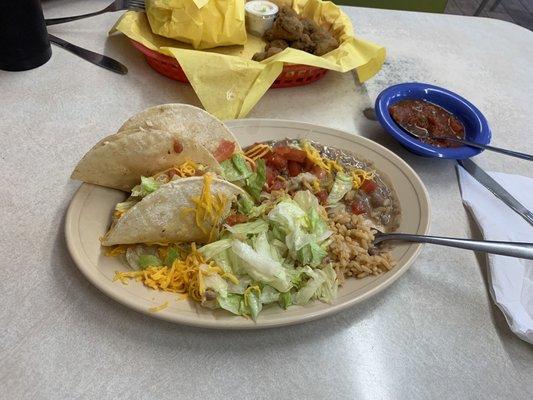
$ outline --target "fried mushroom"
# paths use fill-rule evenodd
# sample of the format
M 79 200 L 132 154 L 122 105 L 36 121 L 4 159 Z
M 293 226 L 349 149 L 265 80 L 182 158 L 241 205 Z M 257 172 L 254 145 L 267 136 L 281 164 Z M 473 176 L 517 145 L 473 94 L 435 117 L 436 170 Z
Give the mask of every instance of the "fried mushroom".
M 331 33 L 322 28 L 320 30 L 315 32 L 310 36 L 311 40 L 315 43 L 315 48 L 314 55 L 321 56 L 337 48 L 339 45 L 338 41 L 335 39 Z
M 271 28 L 264 33 L 263 38 L 267 43 L 263 52 L 255 53 L 252 60 L 259 61 L 267 59 L 289 47 L 304 51 L 319 56 L 326 54 L 339 46 L 339 43 L 331 33 L 312 20 L 298 15 L 292 8 L 284 6 L 280 8 L 279 14 Z

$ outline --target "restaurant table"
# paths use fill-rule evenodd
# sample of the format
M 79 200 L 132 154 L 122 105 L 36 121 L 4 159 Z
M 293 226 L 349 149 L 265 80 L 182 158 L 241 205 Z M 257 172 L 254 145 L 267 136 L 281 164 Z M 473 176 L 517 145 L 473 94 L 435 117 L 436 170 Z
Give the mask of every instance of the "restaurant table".
M 64 239 L 65 212 L 80 183 L 68 180 L 71 171 L 83 154 L 103 136 L 114 132 L 127 117 L 149 106 L 172 102 L 200 105 L 191 87 L 155 74 L 123 35 L 106 37 L 119 12 L 48 28 L 51 33 L 86 48 L 112 56 L 129 66 L 129 74 L 121 76 L 97 67 L 54 46 L 51 61 L 36 70 L 15 73 L 0 71 L 1 192 L 0 367 L 1 397 L 7 399 L 169 399 L 174 398 L 231 399 L 527 399 L 533 394 L 533 347 L 512 334 L 488 292 L 486 256 L 468 251 L 427 245 L 407 273 L 385 291 L 345 311 L 317 321 L 289 327 L 251 331 L 231 331 L 200 329 L 169 323 L 137 313 L 105 296 L 85 279 L 69 256 Z M 416 170 L 429 190 L 432 205 L 431 232 L 437 235 L 480 238 L 480 233 L 463 207 L 453 161 L 419 158 L 401 147 L 375 123 L 363 119 L 361 111 L 372 104 L 380 90 L 398 82 L 419 81 L 443 86 L 468 98 L 486 115 L 493 130 L 493 144 L 533 153 L 533 33 L 515 25 L 492 19 L 345 7 L 358 35 L 387 47 L 387 62 L 375 77 L 363 85 L 356 83 L 352 75 L 329 72 L 322 80 L 304 87 L 269 90 L 248 117 L 298 120 L 336 128 L 373 139 L 399 155 Z M 475 161 L 488 170 L 533 176 L 532 164 L 485 151 Z M 107 1 L 44 1 L 46 17 L 66 16 L 102 8 Z

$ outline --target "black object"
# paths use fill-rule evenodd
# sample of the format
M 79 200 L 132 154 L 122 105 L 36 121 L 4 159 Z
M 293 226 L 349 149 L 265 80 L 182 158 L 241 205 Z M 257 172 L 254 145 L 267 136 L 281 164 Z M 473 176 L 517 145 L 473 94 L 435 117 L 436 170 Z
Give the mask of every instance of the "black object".
M 47 62 L 52 54 L 42 10 L 40 0 L 0 0 L 0 69 L 12 71 L 20 71 L 35 68 Z
M 75 45 L 64 40 L 51 34 L 48 34 L 49 41 L 54 44 L 61 47 L 70 52 L 96 65 L 114 72 L 121 74 L 127 74 L 128 70 L 126 66 L 119 62 L 107 56 L 93 52 Z

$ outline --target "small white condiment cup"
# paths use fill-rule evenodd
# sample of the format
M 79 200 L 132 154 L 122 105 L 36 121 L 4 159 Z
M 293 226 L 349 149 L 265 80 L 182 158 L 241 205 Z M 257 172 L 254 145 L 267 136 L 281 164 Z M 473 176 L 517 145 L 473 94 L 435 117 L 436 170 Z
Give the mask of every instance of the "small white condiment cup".
M 278 13 L 279 9 L 277 5 L 271 2 L 263 0 L 254 0 L 246 2 L 245 6 L 246 24 L 247 31 L 252 34 L 261 37 L 265 32 L 267 30 L 271 28 Z

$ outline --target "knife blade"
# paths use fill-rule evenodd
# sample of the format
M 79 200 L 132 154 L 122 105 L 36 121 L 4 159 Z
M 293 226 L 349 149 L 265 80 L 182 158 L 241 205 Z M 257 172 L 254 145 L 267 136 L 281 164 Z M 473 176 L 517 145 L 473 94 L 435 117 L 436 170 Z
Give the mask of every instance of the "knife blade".
M 128 70 L 126 66 L 119 62 L 107 56 L 93 52 L 89 50 L 80 47 L 64 40 L 51 34 L 48 34 L 49 39 L 53 44 L 57 45 L 74 54 L 96 65 L 122 75 L 127 74 Z
M 480 183 L 498 198 L 523 218 L 531 225 L 533 226 L 533 213 L 529 210 L 498 183 L 479 166 L 469 159 L 464 159 L 457 162 Z

